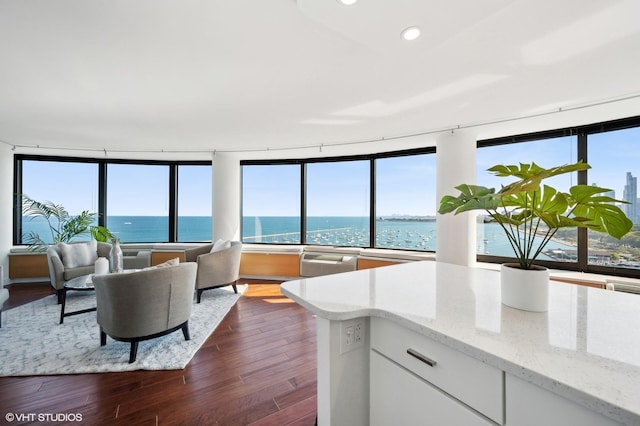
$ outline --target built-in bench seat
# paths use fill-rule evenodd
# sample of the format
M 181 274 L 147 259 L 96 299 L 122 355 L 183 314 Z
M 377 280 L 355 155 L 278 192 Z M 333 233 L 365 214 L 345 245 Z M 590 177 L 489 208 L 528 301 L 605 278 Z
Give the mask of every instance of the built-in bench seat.
M 243 244 L 242 255 L 240 269 L 240 275 L 245 278 L 264 278 L 266 277 L 278 280 L 299 277 L 299 268 L 300 258 L 304 247 L 300 245 L 280 245 L 258 244 Z
M 208 253 L 211 249 L 214 243 L 151 243 L 147 244 L 141 243 L 135 244 L 125 244 L 121 245 L 125 256 L 141 252 L 149 252 L 150 257 L 148 266 L 153 266 L 175 257 L 179 258 L 181 262 L 195 262 L 198 255 Z

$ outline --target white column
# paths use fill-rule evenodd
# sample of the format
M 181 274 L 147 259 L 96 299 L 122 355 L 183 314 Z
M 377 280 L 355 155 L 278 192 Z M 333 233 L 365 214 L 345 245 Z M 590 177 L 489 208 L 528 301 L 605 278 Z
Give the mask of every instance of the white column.
M 13 157 L 11 149 L 4 144 L 0 144 L 0 229 L 3 229 L 0 233 L 0 265 L 5 266 L 0 270 L 3 270 L 5 283 L 8 279 L 8 255 L 13 243 Z
M 458 191 L 453 188 L 463 183 L 476 184 L 476 136 L 466 131 L 456 131 L 441 135 L 436 142 L 437 168 L 436 197 L 438 205 L 442 197 L 446 195 L 457 195 Z M 437 231 L 436 260 L 468 266 L 473 266 L 476 261 L 476 220 L 477 212 L 472 211 L 456 215 L 452 213 L 444 215 L 437 214 Z
M 240 164 L 239 159 L 232 154 L 222 153 L 216 153 L 213 159 L 213 241 L 218 239 L 231 240 L 240 240 L 240 211 L 241 201 L 240 197 L 241 193 Z

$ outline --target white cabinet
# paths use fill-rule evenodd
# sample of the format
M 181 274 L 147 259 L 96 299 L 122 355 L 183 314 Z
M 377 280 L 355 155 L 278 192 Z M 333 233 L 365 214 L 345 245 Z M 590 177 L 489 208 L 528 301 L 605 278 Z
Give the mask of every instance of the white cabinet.
M 504 419 L 504 391 L 502 371 L 385 319 L 373 317 L 371 322 L 370 387 L 370 424 L 390 424 L 388 420 L 403 420 L 396 424 L 476 425 L 502 424 Z
M 620 426 L 616 422 L 564 398 L 525 381 L 507 374 L 505 383 L 506 389 L 506 426 L 565 426 L 569 425 L 592 426 Z
M 370 380 L 370 425 L 374 426 L 403 425 L 420 425 L 455 426 L 459 425 L 472 426 L 487 426 L 493 424 L 439 389 L 401 367 L 374 351 L 371 351 L 370 365 L 372 373 Z
M 371 425 L 449 425 L 564 426 L 569 425 L 592 426 L 620 426 L 620 424 L 570 400 L 511 375 L 416 332 L 408 329 L 386 319 L 371 317 L 370 322 L 371 329 L 370 374 L 370 403 L 369 416 Z

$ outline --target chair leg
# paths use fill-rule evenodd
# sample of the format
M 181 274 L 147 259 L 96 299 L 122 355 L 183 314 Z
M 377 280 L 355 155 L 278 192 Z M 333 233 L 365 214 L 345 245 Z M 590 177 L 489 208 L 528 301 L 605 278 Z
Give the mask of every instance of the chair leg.
M 106 334 L 101 328 L 100 330 L 100 344 L 101 346 L 105 346 L 106 344 L 107 335 Z
M 131 344 L 130 352 L 129 363 L 131 363 L 135 362 L 137 355 L 138 341 L 132 341 Z
M 188 322 L 186 322 L 182 327 L 182 331 L 185 339 L 186 341 L 190 340 L 190 335 L 189 331 Z
M 61 306 L 61 310 L 59 324 L 63 324 L 64 318 L 64 314 L 66 302 L 66 289 L 61 289 L 63 290 L 58 290 L 58 302 Z
M 197 303 L 199 304 L 201 301 L 201 296 L 204 290 L 202 289 L 197 289 Z
M 237 293 L 238 295 L 237 286 L 235 282 L 234 282 L 232 285 L 233 289 L 236 295 Z

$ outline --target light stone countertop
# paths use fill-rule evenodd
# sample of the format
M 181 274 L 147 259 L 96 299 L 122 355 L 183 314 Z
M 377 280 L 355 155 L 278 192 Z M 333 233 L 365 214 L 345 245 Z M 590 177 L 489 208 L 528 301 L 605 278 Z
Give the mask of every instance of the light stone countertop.
M 281 292 L 320 317 L 332 320 L 345 320 L 358 317 L 376 316 L 386 318 L 505 371 L 580 404 L 624 424 L 640 425 L 640 295 L 629 294 L 551 281 L 549 295 L 549 311 L 544 313 L 525 312 L 501 304 L 499 272 L 480 268 L 472 268 L 432 261 L 420 261 L 391 266 L 284 282 L 281 287 Z

